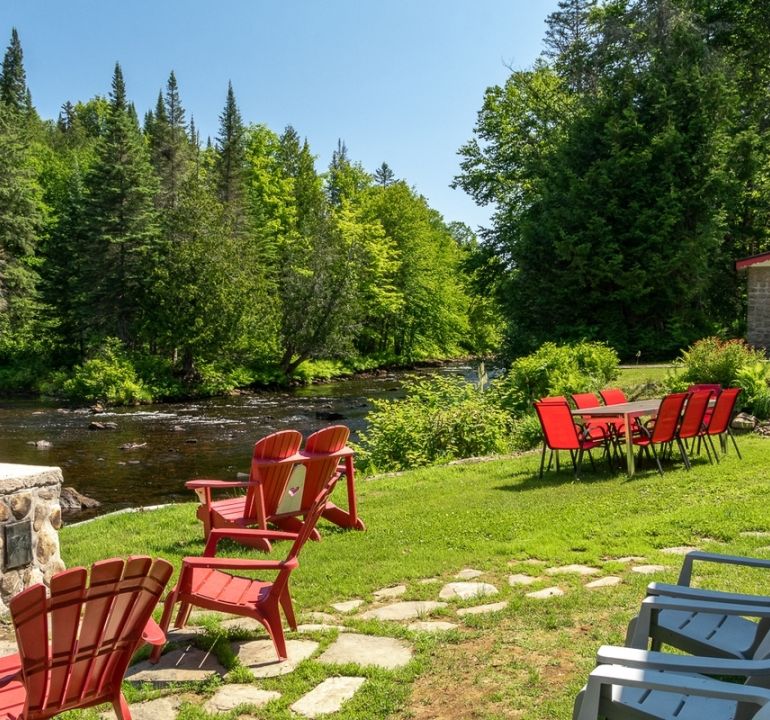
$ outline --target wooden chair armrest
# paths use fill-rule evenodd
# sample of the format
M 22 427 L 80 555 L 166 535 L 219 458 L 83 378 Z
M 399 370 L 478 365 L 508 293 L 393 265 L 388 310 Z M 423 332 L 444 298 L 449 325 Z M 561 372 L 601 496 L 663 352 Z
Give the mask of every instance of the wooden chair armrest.
M 241 570 L 272 570 L 295 569 L 299 564 L 296 558 L 289 560 L 257 560 L 230 558 L 202 557 L 186 557 L 183 561 L 184 566 L 199 568 Z
M 166 637 L 164 632 L 153 618 L 149 618 L 142 634 L 142 639 L 147 643 L 156 646 L 161 646 L 166 642 Z
M 200 478 L 191 480 L 185 482 L 185 487 L 192 490 L 208 488 L 216 489 L 239 488 L 244 488 L 249 487 L 252 483 L 237 481 L 228 481 L 212 479 L 205 479 Z
M 770 560 L 755 558 L 712 553 L 697 550 L 689 553 L 685 556 L 678 581 L 679 585 L 689 585 L 691 581 L 693 564 L 695 560 L 726 564 L 738 565 L 756 568 L 770 568 Z

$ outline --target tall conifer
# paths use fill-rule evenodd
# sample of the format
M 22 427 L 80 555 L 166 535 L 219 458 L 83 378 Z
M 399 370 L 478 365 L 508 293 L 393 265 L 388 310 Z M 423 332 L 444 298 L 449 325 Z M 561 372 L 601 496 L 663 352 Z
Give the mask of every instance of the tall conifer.
M 28 98 L 28 92 L 26 82 L 26 75 L 23 64 L 23 53 L 16 28 L 12 28 L 11 40 L 3 59 L 2 68 L 2 75 L 0 75 L 0 100 L 11 110 L 19 113 L 24 112 L 27 107 L 28 100 L 31 104 L 31 98 Z

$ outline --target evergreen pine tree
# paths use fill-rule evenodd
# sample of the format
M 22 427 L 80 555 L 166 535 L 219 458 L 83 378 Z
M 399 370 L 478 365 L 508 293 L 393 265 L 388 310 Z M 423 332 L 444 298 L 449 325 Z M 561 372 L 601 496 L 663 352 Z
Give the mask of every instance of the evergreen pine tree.
M 11 40 L 3 59 L 2 66 L 2 75 L 0 75 L 0 100 L 11 110 L 18 113 L 23 113 L 31 102 L 31 98 L 29 98 L 26 83 L 26 75 L 23 65 L 23 53 L 16 28 L 12 28 Z
M 573 91 L 579 93 L 588 89 L 592 83 L 591 54 L 593 40 L 589 14 L 596 5 L 596 0 L 559 0 L 558 9 L 549 15 L 546 21 L 548 27 L 544 40 L 545 48 L 544 55 L 553 60 L 557 70 Z
M 236 103 L 232 83 L 228 83 L 228 88 L 225 106 L 220 117 L 220 131 L 216 141 L 217 154 L 215 168 L 220 199 L 229 211 L 232 216 L 237 216 L 243 197 L 244 168 L 245 160 L 245 132 L 239 109 Z
M 126 98 L 122 69 L 116 64 L 105 131 L 97 146 L 95 163 L 86 177 L 86 213 L 89 225 L 87 231 L 91 248 L 89 263 L 90 287 L 85 299 L 90 306 L 93 331 L 98 342 L 108 336 L 116 336 L 131 347 L 138 344 L 147 310 L 152 304 L 149 285 L 157 258 L 158 225 L 153 200 L 157 191 L 157 180 L 150 165 L 145 144 Z
M 382 165 L 377 168 L 374 173 L 374 178 L 375 182 L 383 187 L 386 187 L 395 181 L 395 176 L 393 171 L 387 163 L 383 161 Z

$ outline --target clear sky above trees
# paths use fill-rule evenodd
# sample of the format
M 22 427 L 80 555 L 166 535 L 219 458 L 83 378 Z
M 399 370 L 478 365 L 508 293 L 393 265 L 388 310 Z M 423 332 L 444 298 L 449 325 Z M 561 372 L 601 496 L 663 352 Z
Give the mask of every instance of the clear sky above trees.
M 186 109 L 193 115 L 203 140 L 215 134 L 230 79 L 245 122 L 263 122 L 278 133 L 291 123 L 319 155 L 319 167 L 326 167 L 339 137 L 346 142 L 351 157 L 372 172 L 386 161 L 398 178 L 407 178 L 448 221 L 461 220 L 474 227 L 487 222 L 488 209 L 477 207 L 463 191 L 448 188 L 458 169 L 457 149 L 468 139 L 487 86 L 503 83 L 513 68 L 526 68 L 541 53 L 545 17 L 558 6 L 556 0 L 391 0 L 380 4 L 366 0 L 229 0 L 224 3 L 199 0 L 133 0 L 123 3 L 83 0 L 55 3 L 42 0 L 4 0 L 0 5 L 0 37 L 7 39 L 13 26 L 19 31 L 28 83 L 36 109 L 43 118 L 56 118 L 62 103 L 108 94 L 115 61 L 122 63 L 129 99 L 135 102 L 140 117 L 152 107 L 171 70 L 175 71 Z

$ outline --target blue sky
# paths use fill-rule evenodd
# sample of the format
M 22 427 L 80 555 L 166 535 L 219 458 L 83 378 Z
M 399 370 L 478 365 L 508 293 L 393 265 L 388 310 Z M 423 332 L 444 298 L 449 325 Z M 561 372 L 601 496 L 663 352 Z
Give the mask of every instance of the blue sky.
M 475 228 L 486 223 L 490 210 L 478 207 L 461 191 L 448 188 L 458 169 L 457 149 L 470 138 L 486 87 L 504 82 L 511 70 L 529 67 L 541 52 L 546 16 L 558 6 L 555 0 L 191 0 L 1 0 L 0 5 L 0 47 L 6 48 L 13 26 L 19 31 L 29 86 L 38 112 L 45 118 L 55 118 L 62 103 L 108 94 L 114 62 L 121 62 L 129 95 L 141 116 L 153 105 L 171 70 L 175 71 L 188 117 L 192 113 L 203 138 L 216 135 L 229 79 L 245 122 L 263 123 L 279 133 L 290 123 L 309 141 L 320 171 L 326 167 L 339 137 L 346 142 L 351 157 L 371 172 L 384 161 L 426 197 L 449 220 L 461 220 Z

